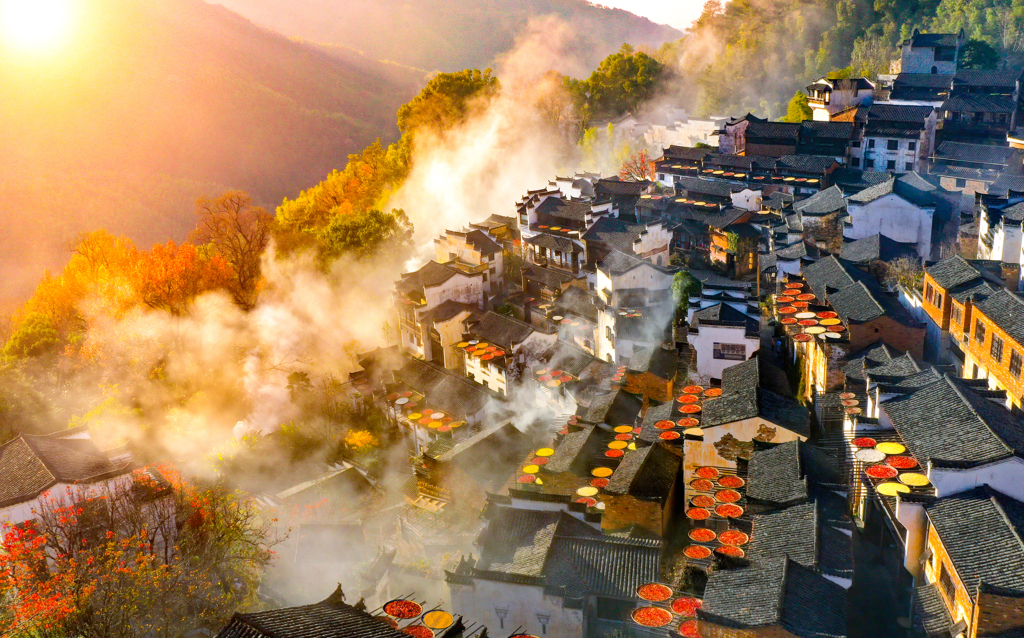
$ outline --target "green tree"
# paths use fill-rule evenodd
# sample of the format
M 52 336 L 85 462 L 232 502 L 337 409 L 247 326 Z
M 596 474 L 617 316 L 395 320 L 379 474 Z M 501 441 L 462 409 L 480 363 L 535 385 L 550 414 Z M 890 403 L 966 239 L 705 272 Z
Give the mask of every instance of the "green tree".
M 60 342 L 59 334 L 52 322 L 47 316 L 41 313 L 33 313 L 26 316 L 12 335 L 5 346 L 5 352 L 8 356 L 25 358 L 39 356 L 56 348 Z
M 411 246 L 413 227 L 403 209 L 394 209 L 389 213 L 374 209 L 361 214 L 337 216 L 319 233 L 318 239 L 322 248 L 321 256 L 328 259 L 350 254 L 358 258 L 373 254 L 386 245 L 389 253 L 399 254 Z
M 813 118 L 813 112 L 808 103 L 807 96 L 801 91 L 797 91 L 793 96 L 789 102 L 786 116 L 781 119 L 781 121 L 795 123 L 802 122 Z
M 678 309 L 685 312 L 688 306 L 690 295 L 699 293 L 701 286 L 700 282 L 687 271 L 681 270 L 674 275 L 672 283 L 672 294 Z
M 960 53 L 959 64 L 960 68 L 969 69 L 978 69 L 989 70 L 996 69 L 999 63 L 1000 57 L 998 51 L 990 44 L 982 40 L 973 39 L 966 42 L 961 49 Z
M 604 59 L 596 70 L 586 80 L 566 79 L 567 88 L 572 96 L 579 116 L 585 124 L 595 117 L 614 117 L 636 109 L 654 96 L 669 74 L 668 68 L 654 58 L 643 52 L 636 52 L 628 45 L 624 45 L 620 50 Z
M 398 110 L 398 128 L 405 134 L 427 129 L 441 133 L 450 129 L 465 121 L 475 106 L 481 106 L 499 93 L 501 85 L 490 69 L 482 70 L 468 69 L 453 73 L 441 73 L 432 78 L 416 97 Z

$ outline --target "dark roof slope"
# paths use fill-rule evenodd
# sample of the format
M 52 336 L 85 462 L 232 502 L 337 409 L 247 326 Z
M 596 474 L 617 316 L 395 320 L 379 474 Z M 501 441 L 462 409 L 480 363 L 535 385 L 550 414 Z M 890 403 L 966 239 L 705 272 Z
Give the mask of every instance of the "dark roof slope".
M 820 448 L 804 441 L 792 441 L 762 450 L 755 450 L 751 455 L 748 467 L 748 481 L 747 494 L 749 498 L 776 505 L 784 505 L 797 502 L 808 497 L 810 487 L 837 488 L 842 486 L 843 480 L 838 467 L 838 461 Z
M 983 486 L 965 492 L 936 499 L 923 505 L 961 580 L 972 590 L 979 581 L 1024 594 L 1024 504 L 989 487 Z
M 758 336 L 759 323 L 757 319 L 737 310 L 727 303 L 718 303 L 693 312 L 691 323 L 695 328 L 703 325 L 712 326 L 743 327 L 747 336 L 754 337 Z
M 629 451 L 623 458 L 605 490 L 612 494 L 628 494 L 640 499 L 666 501 L 681 469 L 681 458 L 668 449 L 664 444 L 656 444 Z
M 943 110 L 952 112 L 1012 113 L 1015 107 L 1012 97 L 969 93 L 955 95 L 946 100 L 940 108 Z
M 534 332 L 534 328 L 528 324 L 513 318 L 490 311 L 487 311 L 480 320 L 470 326 L 470 332 L 482 340 L 498 345 L 506 349 L 510 349 L 515 345 L 521 343 Z
M 492 239 L 487 234 L 480 230 L 473 230 L 466 234 L 466 241 L 483 255 L 492 255 L 502 251 L 501 246 Z
M 324 601 L 309 605 L 233 615 L 231 621 L 217 634 L 217 638 L 402 638 L 406 635 L 377 618 L 344 603 L 333 596 Z
M 830 499 L 826 497 L 754 517 L 748 556 L 755 561 L 788 557 L 807 567 L 819 570 L 829 575 L 844 578 L 852 578 L 852 563 L 851 540 L 842 530 L 832 525 L 826 511 L 828 501 L 833 499 L 842 512 L 847 506 L 840 496 L 832 494 Z
M 888 416 L 911 453 L 924 465 L 931 461 L 961 467 L 969 467 L 1024 454 L 1024 423 L 1007 410 L 975 392 L 963 380 L 935 373 L 930 380 L 925 376 L 921 377 L 920 387 L 911 389 L 905 394 L 881 403 L 880 407 Z
M 621 218 L 606 217 L 599 218 L 582 236 L 584 240 L 603 243 L 625 253 L 634 253 L 634 246 L 648 230 L 648 224 L 633 223 Z
M 497 406 L 500 396 L 460 375 L 451 372 L 432 363 L 408 357 L 404 366 L 394 374 L 397 379 L 412 389 L 424 394 L 430 404 L 463 420 L 468 416 L 477 414 L 493 401 Z
M 22 435 L 0 447 L 0 476 L 5 477 L 0 483 L 0 504 L 13 504 L 34 498 L 57 483 L 91 482 L 129 472 L 130 463 L 115 465 L 95 444 L 90 438 L 66 438 L 78 429 L 46 435 Z
M 868 115 L 869 121 L 873 120 L 878 121 L 908 123 L 921 123 L 934 111 L 934 107 L 930 106 L 896 105 L 888 104 L 873 104 L 868 111 Z
M 443 283 L 459 272 L 453 268 L 434 261 L 430 261 L 416 271 L 403 274 L 395 287 L 400 293 L 407 294 L 414 292 L 420 292 L 425 288 L 434 287 Z
M 991 164 L 1004 167 L 1008 165 L 1010 160 L 1018 151 L 1005 146 L 1001 146 L 950 141 L 944 141 L 938 145 L 935 154 L 935 158 L 940 160 L 961 161 L 975 163 Z
M 926 268 L 926 272 L 935 280 L 937 284 L 945 289 L 949 290 L 955 287 L 974 280 L 986 277 L 986 273 L 998 272 L 1000 268 L 998 261 L 988 262 L 981 260 L 967 260 L 957 254 Z M 990 273 L 988 278 L 995 283 L 1000 280 Z
M 918 254 L 915 244 L 895 241 L 882 234 L 876 234 L 869 237 L 848 243 L 843 246 L 840 257 L 853 263 L 864 264 L 876 261 L 892 261 L 901 257 L 917 258 Z
M 820 191 L 809 197 L 793 204 L 793 209 L 802 213 L 802 214 L 815 216 L 820 215 L 825 215 L 846 209 L 846 202 L 842 192 L 838 186 L 834 185 L 824 190 Z
M 1010 336 L 1019 344 L 1024 344 L 1024 298 L 1018 293 L 1012 292 L 1005 289 L 1001 289 L 994 293 L 974 303 L 980 311 Z
M 745 629 L 778 626 L 801 638 L 820 638 L 832 636 L 846 636 L 846 591 L 820 574 L 788 558 L 756 562 L 750 566 L 737 569 L 721 569 L 711 573 L 705 591 L 702 609 L 697 612 L 699 618 L 727 627 Z

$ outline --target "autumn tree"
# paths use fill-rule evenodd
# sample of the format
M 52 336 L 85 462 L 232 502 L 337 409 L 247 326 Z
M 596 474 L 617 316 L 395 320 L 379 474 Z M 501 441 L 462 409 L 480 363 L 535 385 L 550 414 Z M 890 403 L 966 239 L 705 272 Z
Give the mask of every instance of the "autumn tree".
M 176 244 L 173 240 L 163 244 L 157 244 L 149 251 L 138 253 L 136 263 L 132 273 L 132 282 L 142 302 L 154 309 L 165 310 L 174 314 L 183 314 L 198 294 L 221 288 L 228 288 L 236 278 L 232 268 L 225 258 L 218 254 L 207 254 L 192 244 Z
M 631 155 L 621 167 L 619 173 L 620 178 L 627 181 L 654 181 L 656 177 L 655 162 L 651 159 L 648 150 L 644 149 Z
M 239 307 L 249 311 L 255 307 L 260 287 L 262 255 L 270 239 L 273 217 L 261 207 L 254 205 L 250 196 L 242 191 L 228 191 L 215 198 L 202 197 L 197 202 L 198 224 L 193 236 L 197 243 L 210 245 L 218 255 L 224 258 L 231 267 L 233 276 L 226 287 Z
M 140 638 L 152 636 L 176 637 L 211 632 L 223 625 L 234 611 L 253 606 L 261 575 L 273 557 L 273 520 L 264 520 L 251 501 L 222 487 L 185 482 L 171 467 L 136 472 L 129 483 L 84 494 L 68 488 L 44 495 L 30 522 L 3 526 L 3 551 L 0 555 L 0 594 L 6 603 L 0 610 L 0 634 L 10 638 L 42 638 L 74 636 L 85 638 Z

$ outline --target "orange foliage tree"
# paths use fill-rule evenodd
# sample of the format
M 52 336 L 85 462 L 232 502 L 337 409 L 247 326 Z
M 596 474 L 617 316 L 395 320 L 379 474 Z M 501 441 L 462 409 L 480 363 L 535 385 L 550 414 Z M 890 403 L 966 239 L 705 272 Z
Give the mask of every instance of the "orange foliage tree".
M 227 287 L 237 305 L 247 311 L 255 307 L 261 283 L 261 262 L 264 251 L 270 239 L 273 218 L 264 208 L 254 205 L 250 196 L 242 191 L 228 191 L 213 199 L 202 197 L 197 202 L 198 226 L 193 236 L 197 243 L 207 244 L 228 262 L 233 271 L 233 276 Z
M 193 244 L 176 244 L 173 240 L 163 244 L 157 244 L 150 251 L 140 252 L 132 273 L 132 282 L 142 302 L 153 308 L 166 310 L 174 314 L 182 314 L 199 294 L 220 288 L 228 288 L 236 274 L 223 256 L 206 254 Z
M 620 169 L 619 174 L 620 178 L 627 181 L 654 181 L 656 176 L 655 163 L 650 157 L 648 151 L 644 149 L 630 156 L 624 163 Z
M 164 467 L 157 471 L 140 471 L 125 485 L 107 488 L 83 497 L 71 490 L 45 494 L 30 523 L 4 526 L 0 568 L 0 635 L 11 638 L 80 636 L 84 637 L 139 638 L 146 636 L 184 636 L 199 631 L 216 631 L 236 609 L 252 607 L 261 574 L 273 557 L 272 521 L 264 521 L 249 500 L 219 486 L 202 486 L 182 480 L 172 467 Z

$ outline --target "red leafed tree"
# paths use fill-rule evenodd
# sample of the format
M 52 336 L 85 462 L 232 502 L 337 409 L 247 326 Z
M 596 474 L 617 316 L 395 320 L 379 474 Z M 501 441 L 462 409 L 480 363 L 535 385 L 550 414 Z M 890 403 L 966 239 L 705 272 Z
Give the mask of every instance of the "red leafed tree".
M 219 254 L 206 254 L 193 244 L 176 244 L 173 240 L 163 244 L 157 244 L 151 250 L 139 253 L 132 274 L 132 281 L 139 296 L 145 304 L 153 308 L 166 310 L 174 314 L 182 314 L 199 294 L 212 290 L 228 288 L 234 280 L 234 272 L 227 260 Z
M 655 162 L 651 159 L 647 150 L 642 150 L 631 155 L 621 167 L 619 173 L 619 177 L 626 181 L 654 181 L 656 175 Z
M 187 636 L 198 631 L 212 632 L 224 624 L 235 610 L 253 607 L 260 576 L 273 557 L 271 532 L 273 521 L 264 521 L 249 500 L 223 487 L 183 481 L 173 468 L 164 467 L 159 471 L 139 471 L 130 481 L 83 496 L 70 489 L 44 494 L 31 522 L 4 526 L 0 561 L 0 635 L 11 638 L 42 638 L 76 636 L 87 638 L 130 638 Z

